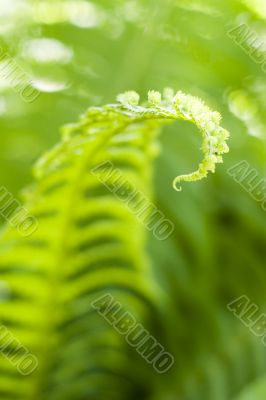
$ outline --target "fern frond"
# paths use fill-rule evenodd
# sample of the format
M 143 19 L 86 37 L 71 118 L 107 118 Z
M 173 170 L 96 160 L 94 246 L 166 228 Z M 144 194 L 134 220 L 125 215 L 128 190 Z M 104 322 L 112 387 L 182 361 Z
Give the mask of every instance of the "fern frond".
M 123 189 L 128 196 L 136 191 L 150 198 L 152 163 L 158 149 L 156 140 L 158 127 L 179 118 L 196 124 L 203 134 L 203 148 L 204 159 L 196 172 L 175 178 L 175 185 L 181 181 L 191 181 L 205 177 L 209 170 L 213 171 L 216 162 L 221 162 L 220 155 L 228 150 L 225 143 L 229 133 L 219 127 L 220 115 L 212 112 L 198 100 L 179 92 L 174 97 L 171 90 L 166 90 L 162 101 L 159 92 L 150 92 L 148 104 L 139 106 L 139 97 L 134 91 L 118 96 L 119 104 L 111 104 L 104 107 L 92 107 L 83 115 L 78 123 L 64 127 L 61 142 L 41 158 L 34 168 L 36 183 L 26 194 L 26 207 L 38 220 L 38 228 L 30 237 L 22 237 L 14 227 L 7 227 L 1 242 L 0 279 L 8 286 L 8 292 L 0 304 L 0 320 L 27 349 L 38 358 L 39 368 L 28 376 L 23 376 L 15 370 L 8 357 L 0 358 L 0 397 L 4 400 L 54 399 L 58 400 L 94 398 L 119 400 L 127 388 L 136 386 L 136 373 L 129 374 L 124 340 L 95 313 L 90 303 L 102 294 L 111 293 L 118 300 L 140 321 L 155 313 L 157 289 L 154 284 L 145 253 L 145 228 L 140 224 L 136 215 L 102 183 L 114 184 L 116 179 L 102 168 L 107 162 L 120 171 L 124 182 L 130 182 L 131 187 Z M 2 353 L 16 353 L 15 344 L 11 343 Z M 0 347 L 4 342 L 4 338 L 0 336 Z M 91 172 L 96 169 L 97 175 Z

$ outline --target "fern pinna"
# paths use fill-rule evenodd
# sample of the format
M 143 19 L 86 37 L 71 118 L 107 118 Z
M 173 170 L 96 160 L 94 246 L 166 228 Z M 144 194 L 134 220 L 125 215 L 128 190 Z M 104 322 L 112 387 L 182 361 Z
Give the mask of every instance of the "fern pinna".
M 175 189 L 179 190 L 179 182 L 196 180 L 205 177 L 208 171 L 214 171 L 216 162 L 222 162 L 221 155 L 228 150 L 226 143 L 228 132 L 220 127 L 220 114 L 211 111 L 199 100 L 179 92 L 175 96 L 172 90 L 166 89 L 162 98 L 159 92 L 149 91 L 147 104 L 139 105 L 139 96 L 133 91 L 118 96 L 118 102 L 104 107 L 91 107 L 81 118 L 79 122 L 63 128 L 62 141 L 39 160 L 34 170 L 36 182 L 26 193 L 26 207 L 38 221 L 38 229 L 28 237 L 22 237 L 15 227 L 6 227 L 1 243 L 0 278 L 7 288 L 0 305 L 1 324 L 8 329 L 21 344 L 37 357 L 39 367 L 29 375 L 22 375 L 10 362 L 10 358 L 19 359 L 21 350 L 14 341 L 6 344 L 5 335 L 0 335 L 0 344 L 3 355 L 0 359 L 0 396 L 2 400 L 69 399 L 123 399 L 133 392 L 140 374 L 128 360 L 128 347 L 123 338 L 99 316 L 91 306 L 92 301 L 109 292 L 140 322 L 153 315 L 158 302 L 158 295 L 145 253 L 145 241 L 146 229 L 139 221 L 137 213 L 133 213 L 124 202 L 123 196 L 131 196 L 134 190 L 150 198 L 152 169 L 152 161 L 158 150 L 157 136 L 158 128 L 165 123 L 177 120 L 186 120 L 196 124 L 203 136 L 202 148 L 204 157 L 197 171 L 191 174 L 178 176 L 174 182 Z M 119 186 L 112 192 L 105 183 L 117 184 L 118 180 L 103 167 L 107 161 L 120 171 L 123 178 L 132 185 L 132 189 Z M 137 196 L 134 202 L 136 208 Z

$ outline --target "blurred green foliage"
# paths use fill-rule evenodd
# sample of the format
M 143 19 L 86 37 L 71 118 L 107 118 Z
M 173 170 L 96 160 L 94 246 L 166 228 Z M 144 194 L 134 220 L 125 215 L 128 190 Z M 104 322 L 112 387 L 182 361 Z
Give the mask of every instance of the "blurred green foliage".
M 153 180 L 156 204 L 176 226 L 175 233 L 167 241 L 161 242 L 150 236 L 148 250 L 158 282 L 168 296 L 161 322 L 167 332 L 167 344 L 176 358 L 175 368 L 166 376 L 156 376 L 147 383 L 146 399 L 222 400 L 233 399 L 248 384 L 266 372 L 266 352 L 261 342 L 227 310 L 226 304 L 243 293 L 259 305 L 261 312 L 265 311 L 266 214 L 258 203 L 226 173 L 227 169 L 242 160 L 246 160 L 264 178 L 266 170 L 266 121 L 265 116 L 266 94 L 266 76 L 261 67 L 228 36 L 228 31 L 243 22 L 256 32 L 264 46 L 261 51 L 263 55 L 266 48 L 266 10 L 264 1 L 210 0 L 142 0 L 52 1 L 0 0 L 0 44 L 27 72 L 34 85 L 42 91 L 40 97 L 29 105 L 5 83 L 0 74 L 1 153 L 0 162 L 0 183 L 16 195 L 31 181 L 31 166 L 42 152 L 58 141 L 58 130 L 63 124 L 77 120 L 78 115 L 89 106 L 112 102 L 117 93 L 133 89 L 144 95 L 150 89 L 161 90 L 168 86 L 199 97 L 223 115 L 223 126 L 231 132 L 230 152 L 225 161 L 209 179 L 195 184 L 184 184 L 182 193 L 173 192 L 171 181 L 179 173 L 194 170 L 200 157 L 198 133 L 194 127 L 184 122 L 165 127 L 161 142 L 161 154 L 156 162 Z M 253 399 L 264 400 L 264 396 L 259 394 Z

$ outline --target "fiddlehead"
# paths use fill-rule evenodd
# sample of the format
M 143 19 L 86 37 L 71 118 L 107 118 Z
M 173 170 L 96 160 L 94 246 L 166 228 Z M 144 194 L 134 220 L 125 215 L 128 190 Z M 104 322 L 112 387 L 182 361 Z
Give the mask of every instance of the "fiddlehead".
M 177 191 L 181 190 L 179 183 L 183 181 L 196 181 L 205 178 L 209 172 L 214 172 L 216 163 L 223 163 L 222 154 L 226 153 L 229 149 L 225 141 L 229 138 L 229 132 L 224 129 L 220 126 L 221 118 L 219 112 L 214 112 L 200 100 L 190 95 L 187 95 L 179 91 L 175 96 L 173 90 L 168 88 L 164 90 L 163 98 L 159 92 L 151 91 L 148 94 L 148 106 L 139 106 L 139 95 L 135 92 L 127 92 L 118 96 L 118 101 L 120 101 L 123 108 L 139 116 L 140 120 L 151 119 L 158 120 L 162 123 L 171 120 L 185 120 L 194 123 L 200 131 L 202 136 L 202 145 L 201 149 L 203 153 L 203 160 L 199 165 L 197 170 L 189 174 L 179 175 L 174 179 L 173 186 Z

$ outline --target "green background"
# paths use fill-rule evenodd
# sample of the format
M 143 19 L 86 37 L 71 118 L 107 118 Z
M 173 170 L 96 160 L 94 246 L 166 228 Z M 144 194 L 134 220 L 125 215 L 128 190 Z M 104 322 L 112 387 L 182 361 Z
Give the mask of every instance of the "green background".
M 159 208 L 176 226 L 174 234 L 166 241 L 161 242 L 150 236 L 148 250 L 158 281 L 169 297 L 169 309 L 164 321 L 169 333 L 168 344 L 176 359 L 174 370 L 166 377 L 155 377 L 151 383 L 148 398 L 169 400 L 176 399 L 233 399 L 249 383 L 264 373 L 266 369 L 265 346 L 226 307 L 227 303 L 244 294 L 258 305 L 261 313 L 265 311 L 266 302 L 265 285 L 265 259 L 266 215 L 261 206 L 227 173 L 227 169 L 244 159 L 257 170 L 259 179 L 265 178 L 266 156 L 266 77 L 261 64 L 256 63 L 227 33 L 231 29 L 245 22 L 256 34 L 266 60 L 266 7 L 264 1 L 210 0 L 145 0 L 49 1 L 22 1 L 0 0 L 0 45 L 25 70 L 33 84 L 41 90 L 41 95 L 32 103 L 28 104 L 0 77 L 0 183 L 16 196 L 32 181 L 31 168 L 40 155 L 58 141 L 60 126 L 73 121 L 90 106 L 113 102 L 119 92 L 136 89 L 144 100 L 150 89 L 162 91 L 165 86 L 201 97 L 211 108 L 219 111 L 223 117 L 223 126 L 230 131 L 230 153 L 225 155 L 224 164 L 218 165 L 217 172 L 201 182 L 183 185 L 183 192 L 177 193 L 171 188 L 174 176 L 194 170 L 200 158 L 200 138 L 196 129 L 190 124 L 178 122 L 164 129 L 161 138 L 161 151 L 154 168 L 154 199 Z M 262 394 L 242 398 L 258 400 L 266 398 Z

